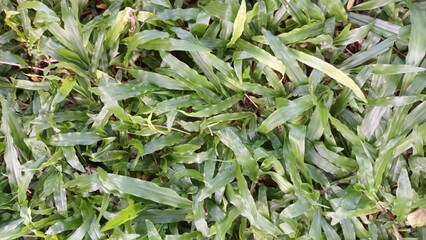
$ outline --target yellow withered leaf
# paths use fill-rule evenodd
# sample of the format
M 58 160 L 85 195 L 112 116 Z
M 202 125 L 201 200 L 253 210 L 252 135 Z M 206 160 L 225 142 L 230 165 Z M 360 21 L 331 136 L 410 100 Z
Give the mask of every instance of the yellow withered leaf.
M 425 226 L 426 224 L 426 209 L 424 208 L 418 208 L 418 209 L 414 211 L 407 216 L 407 219 L 409 223 L 412 227 L 418 227 Z

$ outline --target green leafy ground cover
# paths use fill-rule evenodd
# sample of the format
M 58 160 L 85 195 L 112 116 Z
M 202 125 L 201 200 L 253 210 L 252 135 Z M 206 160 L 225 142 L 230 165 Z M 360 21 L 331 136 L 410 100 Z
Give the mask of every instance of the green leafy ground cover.
M 400 239 L 426 239 L 425 158 L 426 124 L 425 88 L 426 84 L 426 5 L 424 1 L 378 0 L 257 0 L 192 1 L 188 0 L 120 0 L 107 2 L 80 0 L 9 1 L 0 0 L 0 100 L 1 106 L 0 157 L 0 239 L 34 238 L 63 239 Z

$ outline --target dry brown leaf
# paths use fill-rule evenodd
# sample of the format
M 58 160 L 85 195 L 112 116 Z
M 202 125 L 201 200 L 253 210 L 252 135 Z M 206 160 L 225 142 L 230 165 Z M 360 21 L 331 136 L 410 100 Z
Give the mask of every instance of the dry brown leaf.
M 419 208 L 414 211 L 407 216 L 407 219 L 409 223 L 412 227 L 418 227 L 425 226 L 426 224 L 426 209 L 424 208 Z
M 107 9 L 109 7 L 104 3 L 99 3 L 101 4 L 97 4 L 96 7 L 97 8 L 103 10 Z
M 347 8 L 348 10 L 352 8 L 355 2 L 355 0 L 349 0 L 347 4 Z

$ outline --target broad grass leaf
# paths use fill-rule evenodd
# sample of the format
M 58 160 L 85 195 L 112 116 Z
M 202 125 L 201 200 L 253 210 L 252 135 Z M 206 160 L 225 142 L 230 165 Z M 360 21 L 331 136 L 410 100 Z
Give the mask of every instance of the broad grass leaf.
M 131 201 L 128 206 L 122 210 L 117 213 L 113 218 L 109 219 L 107 223 L 102 227 L 101 231 L 106 231 L 117 227 L 125 223 L 126 222 L 131 220 L 137 217 L 139 213 L 143 210 L 143 207 L 141 203 L 133 204 Z
M 368 104 L 372 106 L 379 106 L 386 107 L 401 106 L 410 105 L 418 101 L 423 101 L 426 99 L 426 95 L 420 95 L 416 96 L 404 96 L 386 97 L 373 99 L 369 99 L 369 100 Z
M 69 238 L 79 240 L 84 238 L 88 232 L 91 226 L 91 224 L 93 220 L 96 216 L 93 213 L 89 215 L 83 222 L 73 233 Z
M 412 66 L 411 65 L 387 64 L 374 64 L 373 67 L 373 74 L 388 75 L 403 74 L 407 73 L 411 73 L 422 72 L 426 70 L 425 68 Z
M 297 60 L 328 75 L 341 84 L 351 89 L 357 97 L 361 99 L 362 101 L 367 102 L 367 100 L 364 95 L 359 86 L 357 86 L 355 82 L 344 73 L 332 65 L 320 59 L 300 51 L 295 50 L 291 50 L 291 52 Z
M 208 127 L 212 127 L 223 122 L 230 122 L 230 121 L 246 119 L 254 116 L 253 113 L 245 112 L 239 112 L 237 113 L 226 113 L 217 115 L 206 119 L 200 124 L 200 128 L 204 129 L 204 128 Z
M 184 153 L 179 153 L 175 152 L 170 154 L 171 158 L 175 159 L 176 162 L 187 164 L 201 163 L 205 161 L 209 160 L 210 157 L 212 152 L 210 149 L 209 151 L 207 151 L 199 153 L 188 152 Z
M 73 77 L 69 77 L 65 79 L 64 79 L 62 84 L 58 91 L 53 100 L 53 103 L 57 103 L 55 104 L 62 102 L 69 94 L 72 90 L 76 82 L 76 81 Z
M 61 0 L 61 7 L 62 19 L 64 23 L 64 28 L 61 28 L 58 23 L 54 22 L 49 24 L 48 27 L 49 31 L 59 40 L 59 42 L 77 54 L 81 60 L 81 64 L 85 66 L 89 63 L 89 54 L 87 49 L 84 44 L 82 36 L 81 31 L 77 22 L 72 15 L 69 7 L 66 2 L 67 1 Z
M 402 126 L 403 131 L 414 128 L 416 125 L 420 123 L 421 123 L 423 127 L 426 120 L 426 102 L 424 101 L 423 101 L 415 107 L 407 114 Z
M 217 234 L 216 234 L 214 239 L 217 240 L 225 240 L 226 238 L 226 232 L 232 227 L 233 223 L 241 213 L 241 212 L 242 211 L 235 207 L 232 207 L 228 212 L 228 213 L 225 219 L 221 222 L 217 224 Z
M 276 236 L 282 234 L 281 230 L 272 223 L 266 218 L 259 213 L 256 207 L 254 200 L 251 195 L 248 188 L 247 184 L 241 172 L 237 165 L 236 176 L 237 176 L 238 190 L 239 194 L 234 193 L 229 184 L 226 190 L 227 195 L 230 199 L 230 202 L 241 211 L 241 215 L 242 215 L 248 219 L 250 223 L 263 232 Z
M 374 189 L 377 190 L 381 184 L 386 174 L 386 169 L 388 164 L 393 161 L 392 154 L 395 149 L 400 143 L 402 139 L 402 136 L 401 136 L 394 139 L 392 139 L 384 148 L 380 150 L 379 155 L 374 164 L 374 172 L 375 176 Z
M 317 152 L 312 144 L 308 144 L 306 147 L 306 156 L 305 156 L 307 160 L 308 161 L 316 166 L 323 171 L 334 175 L 341 176 L 345 174 L 342 170 L 337 167 L 332 163 L 326 159 Z
M 192 43 L 184 40 L 175 39 L 171 38 L 166 38 L 168 39 L 158 39 L 152 40 L 142 44 L 139 44 L 139 48 L 150 50 L 167 51 L 174 51 L 203 52 L 203 51 L 207 52 L 211 51 L 209 48 L 195 44 Z
M 44 90 L 45 91 L 50 90 L 50 82 L 47 81 L 43 82 L 34 82 L 26 80 L 14 79 L 16 80 L 12 80 L 13 85 L 15 88 L 26 89 L 24 90 L 40 91 Z
M 160 240 L 162 239 L 159 233 L 155 227 L 152 222 L 147 219 L 146 221 L 145 219 L 145 223 L 147 227 L 148 233 L 148 239 L 151 240 Z
M 348 18 L 345 10 L 341 1 L 325 0 L 320 0 L 319 2 L 324 6 L 326 10 L 331 16 L 335 16 L 337 21 L 346 22 Z
M 183 96 L 179 97 L 172 98 L 167 100 L 165 100 L 156 104 L 156 108 L 153 110 L 157 113 L 160 114 L 175 110 L 182 109 L 192 106 L 200 106 L 205 102 L 195 94 L 188 94 Z
M 41 2 L 37 1 L 26 1 L 28 2 L 23 2 L 18 6 L 17 10 L 29 9 L 33 9 L 37 11 L 39 15 L 43 15 L 41 16 L 37 16 L 35 20 L 35 22 L 53 22 L 60 21 L 60 19 L 53 10 Z
M 370 10 L 385 6 L 389 4 L 391 4 L 397 2 L 397 0 L 373 0 L 365 2 L 364 2 L 357 5 L 351 8 L 351 11 L 357 11 Z
M 281 62 L 276 58 L 264 50 L 241 39 L 239 39 L 236 44 L 237 46 L 243 50 L 248 53 L 254 58 L 258 60 L 259 62 L 267 65 L 273 69 L 279 71 L 283 76 L 285 73 L 286 69 L 282 62 Z
M 348 173 L 352 171 L 358 170 L 358 166 L 355 160 L 338 154 L 335 152 L 330 150 L 325 146 L 323 142 L 316 142 L 315 145 L 315 149 L 319 155 L 326 159 L 333 164 L 338 167 L 340 171 L 346 172 Z
M 64 146 L 60 149 L 62 149 L 63 154 L 69 165 L 73 167 L 75 169 L 81 172 L 85 172 L 85 170 L 83 166 L 80 162 L 76 154 L 74 147 L 70 146 Z
M 197 8 L 189 8 L 187 9 L 166 9 L 161 11 L 157 13 L 158 18 L 164 21 L 165 20 L 176 20 L 181 19 L 185 21 L 196 19 L 198 15 L 199 15 L 201 10 Z
M 313 217 L 312 220 L 309 231 L 309 234 L 308 234 L 311 238 L 318 239 L 321 237 L 321 219 L 322 219 L 321 215 L 321 211 L 318 207 L 318 209 L 316 209 Z
M 293 101 L 289 101 L 287 106 L 282 107 L 273 112 L 268 118 L 264 120 L 260 126 L 259 125 L 258 131 L 264 133 L 268 133 L 276 127 L 302 114 L 313 106 L 310 96 L 304 96 Z
M 65 188 L 75 188 L 74 191 L 83 193 L 88 192 L 93 192 L 99 190 L 101 186 L 101 181 L 100 183 L 99 177 L 97 173 L 93 173 L 95 174 L 87 175 L 81 175 L 74 178 L 74 179 L 67 182 L 64 185 Z
M 280 214 L 280 216 L 282 216 L 286 218 L 295 218 L 301 215 L 307 211 L 309 209 L 310 205 L 308 201 L 303 198 L 300 198 L 292 204 L 285 208 Z
M 172 6 L 169 0 L 152 0 L 152 3 L 163 7 L 169 8 L 173 7 Z
M 238 39 L 239 39 L 242 34 L 243 33 L 246 19 L 246 1 L 244 0 L 242 0 L 241 3 L 240 7 L 238 11 L 235 19 L 233 25 L 233 30 L 231 39 L 227 45 L 227 47 L 229 47 L 233 46 Z
M 214 89 L 214 85 L 207 80 L 204 76 L 200 75 L 194 70 L 187 65 L 176 58 L 169 53 L 161 52 L 161 56 L 164 62 L 168 64 L 172 70 L 182 77 L 181 80 L 189 87 L 195 90 L 199 96 L 208 102 L 213 103 L 219 101 L 218 97 L 212 90 Z
M 289 44 L 293 43 L 302 42 L 307 39 L 310 38 L 317 36 L 323 33 L 324 31 L 324 23 L 320 21 L 314 21 L 316 22 L 309 23 L 298 28 L 292 29 L 291 31 L 282 33 L 276 36 L 285 44 Z M 261 35 L 257 36 L 254 36 L 252 39 L 255 41 L 262 43 L 267 43 L 265 36 Z
M 149 83 L 162 88 L 176 90 L 189 90 L 190 88 L 185 84 L 180 81 L 174 79 L 164 75 L 153 72 L 143 70 L 135 69 L 130 69 L 129 72 L 137 81 L 140 81 L 145 83 Z
M 199 111 L 192 113 L 181 112 L 184 114 L 191 117 L 195 117 L 199 118 L 208 117 L 215 115 L 221 112 L 225 111 L 241 100 L 242 96 L 237 94 L 237 95 L 226 99 L 216 104 L 210 106 Z
M 159 224 L 175 223 L 176 222 L 184 221 L 186 218 L 190 209 L 149 209 L 145 210 L 142 210 L 139 214 L 139 216 L 134 220 L 137 221 L 144 221 L 148 219 L 149 220 L 154 223 Z
M 426 12 L 418 7 L 416 4 L 411 4 L 411 3 L 407 5 L 410 9 L 410 18 L 412 27 L 410 35 L 410 39 L 408 47 L 408 51 L 407 55 L 406 64 L 414 66 L 419 66 L 419 65 L 425 56 L 426 52 L 426 42 L 422 41 L 423 37 L 422 34 L 426 29 L 426 27 L 423 21 L 426 17 Z
M 212 194 L 219 190 L 219 189 L 224 187 L 235 179 L 235 169 L 236 167 L 234 163 L 230 163 L 232 164 L 222 164 L 222 165 L 219 172 L 218 173 L 214 178 L 210 179 L 205 179 L 206 183 L 206 185 L 204 188 L 200 190 L 199 200 L 201 201 L 208 197 Z
M 228 3 L 224 3 L 220 1 L 214 0 L 213 1 L 209 1 L 207 5 L 202 7 L 202 9 L 210 15 L 219 18 L 223 20 L 232 21 L 235 19 L 237 13 Z
M 244 173 L 248 175 L 252 179 L 256 179 L 259 171 L 258 165 L 247 148 L 243 143 L 238 135 L 234 131 L 234 129 L 230 128 L 225 128 L 218 131 L 218 134 L 220 141 L 233 151 L 236 157 L 237 161 L 242 167 Z
M 371 23 L 373 24 L 372 31 L 383 36 L 387 38 L 391 38 L 393 36 L 398 35 L 400 30 L 401 26 L 390 22 L 375 18 L 371 17 L 371 16 L 350 12 L 348 14 L 350 22 L 358 25 L 363 26 Z
M 206 216 L 204 208 L 204 201 L 199 201 L 198 199 L 198 195 L 197 195 L 195 196 L 194 197 L 193 206 L 192 206 L 194 217 L 194 224 L 197 230 L 201 232 L 203 235 L 204 236 L 208 237 L 211 236 L 210 231 L 210 230 L 207 223 Z
M 426 27 L 423 20 L 426 18 L 426 12 L 418 7 L 416 4 L 409 3 L 408 6 L 410 10 L 411 30 L 408 46 L 408 51 L 406 59 L 406 65 L 419 66 L 426 54 L 426 44 L 423 40 L 422 32 L 426 31 Z M 415 74 L 406 74 L 402 81 L 401 91 L 404 93 L 407 89 L 410 84 L 415 80 L 416 76 Z
M 27 146 L 24 141 L 27 137 L 25 133 L 23 128 L 21 119 L 17 115 L 12 107 L 10 100 L 7 99 L 0 95 L 0 101 L 2 109 L 2 117 L 1 121 L 3 130 L 6 136 L 10 137 L 8 141 L 12 144 L 6 147 L 11 150 L 13 144 L 16 144 L 17 150 L 19 150 L 22 155 L 21 155 L 24 159 L 28 158 L 29 150 Z
M 151 41 L 156 39 L 160 39 L 169 38 L 170 35 L 168 33 L 153 29 L 154 30 L 146 30 L 139 32 L 135 33 L 134 35 L 127 39 L 128 45 L 127 51 L 127 55 L 128 55 L 136 48 L 140 45 Z
M 124 194 L 128 194 L 137 197 L 149 200 L 157 203 L 179 208 L 190 208 L 193 203 L 189 200 L 180 196 L 174 191 L 172 189 L 161 187 L 154 183 L 130 177 L 113 174 L 108 174 L 102 169 L 98 168 L 99 177 L 104 187 L 109 191 L 116 192 L 120 193 L 120 195 Z
M 67 204 L 67 200 L 66 191 L 64 187 L 63 177 L 62 173 L 59 173 L 55 176 L 57 176 L 55 189 L 54 194 L 54 199 L 55 205 L 59 213 L 61 213 L 65 215 L 66 217 L 67 213 L 68 206 Z
M 151 141 L 144 146 L 144 151 L 142 156 L 147 155 L 160 150 L 167 146 L 172 146 L 182 141 L 182 135 L 179 133 L 174 132 L 167 135 L 161 136 L 162 137 L 152 139 Z
M 1 127 L 2 131 L 5 135 L 5 140 L 4 142 L 5 146 L 4 155 L 6 167 L 7 174 L 9 183 L 12 188 L 16 189 L 22 177 L 21 166 L 18 155 L 18 151 L 14 143 L 13 137 L 6 120 L 4 116 L 2 118 L 2 122 Z
M 0 64 L 12 65 L 17 66 L 23 66 L 23 67 L 27 66 L 27 64 L 25 60 L 9 51 L 4 51 L 0 50 Z
M 324 218 L 321 218 L 321 226 L 326 237 L 326 239 L 331 240 L 339 240 L 341 239 L 335 230 Z
M 305 150 L 306 127 L 302 125 L 292 125 L 288 125 L 289 130 L 289 134 L 288 138 L 289 142 L 289 145 L 283 148 L 285 158 L 288 159 L 289 164 L 287 165 L 290 170 L 290 176 L 292 177 L 292 181 L 296 188 L 301 188 L 301 180 L 299 175 L 299 171 L 306 179 L 310 180 L 304 160 Z
M 358 176 L 359 182 L 363 184 L 366 188 L 368 191 L 372 191 L 374 186 L 374 175 L 373 164 L 373 160 L 372 158 L 363 145 L 355 145 L 353 149 L 353 151 L 359 167 L 358 172 Z
M 16 231 L 23 221 L 23 219 L 19 219 L 15 220 L 11 220 L 6 222 L 0 227 L 0 231 L 5 234 L 11 234 L 15 232 L 17 232 Z
M 49 138 L 48 143 L 53 146 L 64 146 L 89 145 L 93 144 L 103 139 L 102 137 L 97 134 L 93 132 L 72 132 L 68 133 L 61 133 L 54 135 L 53 136 Z
M 410 179 L 406 168 L 402 168 L 398 179 L 398 187 L 396 191 L 396 198 L 393 205 L 392 212 L 397 216 L 397 220 L 401 222 L 405 220 L 406 220 L 407 216 L 409 212 L 414 199 L 415 195 L 411 186 Z
M 368 24 L 368 25 L 353 29 L 349 31 L 348 27 L 348 31 L 344 34 L 343 35 L 344 32 L 342 31 L 339 36 L 334 39 L 333 42 L 334 45 L 343 46 L 356 42 L 363 41 L 363 40 L 371 30 L 371 29 L 373 25 L 372 24 Z M 346 26 L 351 28 L 351 24 L 350 24 Z
M 117 101 L 135 97 L 147 94 L 159 88 L 151 85 L 146 84 L 142 84 L 137 80 L 135 81 L 130 81 L 125 84 L 113 83 L 108 83 L 107 85 L 96 88 L 92 88 L 91 91 L 98 95 L 103 96 L 107 96 L 113 101 Z
M 295 58 L 288 48 L 280 41 L 278 37 L 272 35 L 272 33 L 265 29 L 263 29 L 262 32 L 275 55 L 278 59 L 282 61 L 282 62 L 286 68 L 286 73 L 290 79 L 296 85 L 300 85 L 306 82 L 307 80 L 306 74 L 302 70 L 298 64 Z
M 132 16 L 134 10 L 131 8 L 127 7 L 116 15 L 115 20 L 111 25 L 105 36 L 105 44 L 108 49 L 112 48 L 114 44 L 118 41 L 119 35 L 126 29 L 127 25 L 130 21 L 130 19 Z
M 356 233 L 354 225 L 350 219 L 343 219 L 340 224 L 342 227 L 342 228 L 344 239 L 351 240 L 355 240 L 356 238 Z
M 294 190 L 294 188 L 292 184 L 282 176 L 279 174 L 275 172 L 269 171 L 270 172 L 265 172 L 265 174 L 268 174 L 271 178 L 278 186 L 278 187 L 282 192 L 287 193 L 288 193 Z
M 48 235 L 53 235 L 57 234 L 74 229 L 78 228 L 81 225 L 82 221 L 81 216 L 77 215 L 78 216 L 72 216 L 62 220 L 59 220 L 49 227 L 45 233 Z

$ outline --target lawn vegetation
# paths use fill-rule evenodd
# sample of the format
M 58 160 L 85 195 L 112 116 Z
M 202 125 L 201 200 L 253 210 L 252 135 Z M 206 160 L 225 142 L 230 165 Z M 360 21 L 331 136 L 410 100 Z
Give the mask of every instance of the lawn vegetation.
M 0 239 L 209 239 L 333 239 L 426 239 L 426 159 L 425 155 L 426 129 L 426 2 L 410 0 L 110 0 L 44 0 L 38 1 L 0 0 Z

